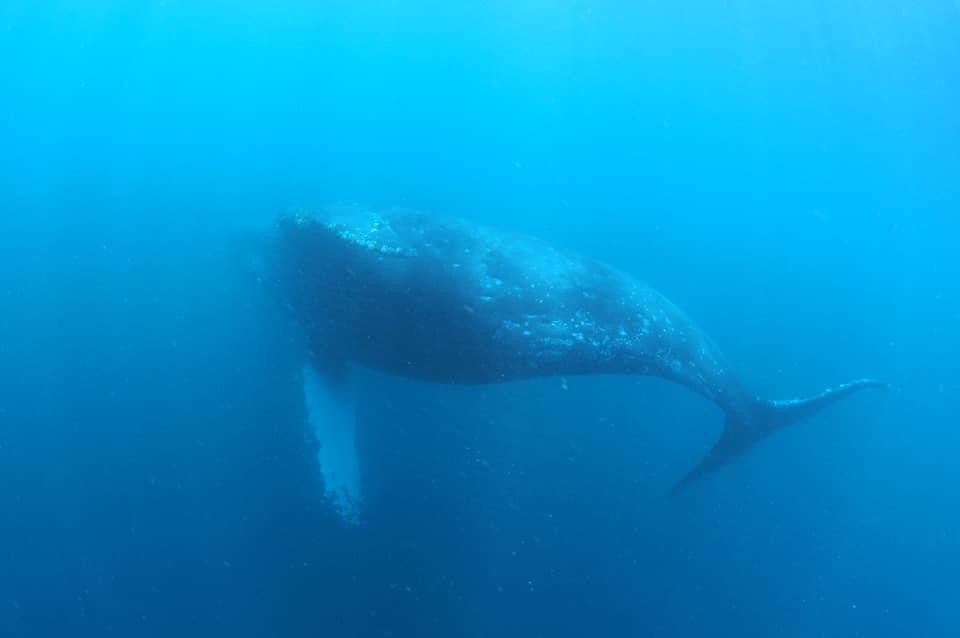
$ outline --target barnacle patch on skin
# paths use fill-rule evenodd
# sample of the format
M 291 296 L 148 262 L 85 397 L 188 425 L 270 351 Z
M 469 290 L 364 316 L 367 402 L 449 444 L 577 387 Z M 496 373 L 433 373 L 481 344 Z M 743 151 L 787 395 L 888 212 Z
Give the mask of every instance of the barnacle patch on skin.
M 400 236 L 393 227 L 389 217 L 368 208 L 352 204 L 332 206 L 319 212 L 300 212 L 294 215 L 294 220 L 298 225 L 317 224 L 325 228 L 347 243 L 379 255 L 412 258 L 418 256 L 418 250 Z
M 328 223 L 328 227 L 344 240 L 352 244 L 371 251 L 385 255 L 408 257 L 417 257 L 418 251 L 414 248 L 401 244 L 389 223 L 378 213 L 371 211 L 363 211 L 361 218 L 364 223 Z

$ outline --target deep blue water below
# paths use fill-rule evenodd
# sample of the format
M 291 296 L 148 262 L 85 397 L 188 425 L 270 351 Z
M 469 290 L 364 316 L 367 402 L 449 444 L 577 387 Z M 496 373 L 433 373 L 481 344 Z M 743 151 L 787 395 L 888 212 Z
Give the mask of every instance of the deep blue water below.
M 960 502 L 960 5 L 956 1 L 791 3 L 576 0 L 457 3 L 433 1 L 3 0 L 0 4 L 0 637 L 83 637 L 544 636 L 954 637 L 960 635 Z M 303 337 L 248 258 L 249 239 L 269 231 L 279 210 L 340 200 L 430 209 L 537 236 L 608 262 L 647 281 L 682 307 L 719 343 L 746 382 L 761 395 L 788 399 L 866 375 L 889 381 L 891 392 L 859 396 L 780 434 L 678 497 L 669 491 L 721 432 L 722 414 L 680 386 L 648 378 L 572 378 L 455 388 L 362 372 L 357 425 L 368 516 L 360 526 L 343 522 L 323 496 L 300 386 Z

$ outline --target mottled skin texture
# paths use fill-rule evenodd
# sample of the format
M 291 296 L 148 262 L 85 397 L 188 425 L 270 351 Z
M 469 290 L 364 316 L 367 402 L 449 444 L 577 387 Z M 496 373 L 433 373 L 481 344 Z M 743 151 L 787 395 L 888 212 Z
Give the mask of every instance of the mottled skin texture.
M 376 211 L 362 206 L 339 206 L 319 212 L 284 215 L 280 221 L 284 288 L 320 365 L 335 371 L 346 361 L 401 376 L 446 383 L 490 383 L 543 376 L 589 374 L 638 374 L 664 377 L 688 387 L 722 407 L 739 438 L 751 439 L 725 454 L 729 457 L 783 423 L 773 418 L 774 402 L 761 401 L 744 389 L 713 342 L 675 305 L 644 283 L 602 263 L 558 249 L 538 239 L 497 231 L 454 218 L 407 210 Z M 847 393 L 869 382 L 858 382 L 824 394 Z

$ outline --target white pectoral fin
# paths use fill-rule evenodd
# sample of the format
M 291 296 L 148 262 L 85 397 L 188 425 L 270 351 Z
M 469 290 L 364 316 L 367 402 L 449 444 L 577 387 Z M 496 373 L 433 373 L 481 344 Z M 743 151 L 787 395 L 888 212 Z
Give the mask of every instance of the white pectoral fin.
M 304 368 L 303 377 L 304 396 L 308 422 L 316 439 L 318 464 L 323 480 L 326 496 L 345 520 L 356 521 L 359 515 L 362 496 L 356 437 L 356 414 L 355 391 L 349 381 L 331 378 L 317 371 L 309 362 Z

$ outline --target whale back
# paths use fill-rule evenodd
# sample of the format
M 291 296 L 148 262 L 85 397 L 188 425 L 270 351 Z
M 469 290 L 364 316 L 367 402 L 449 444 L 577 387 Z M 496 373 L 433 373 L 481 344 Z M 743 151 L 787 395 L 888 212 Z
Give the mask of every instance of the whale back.
M 607 265 L 555 247 L 536 238 L 501 232 L 454 218 L 407 210 L 376 211 L 360 206 L 344 206 L 313 213 L 297 213 L 280 219 L 291 258 L 292 302 L 315 344 L 335 343 L 345 357 L 366 366 L 409 377 L 456 383 L 485 383 L 540 376 L 613 373 L 652 374 L 677 380 L 715 401 L 723 401 L 736 385 L 718 348 L 678 308 L 646 284 Z

